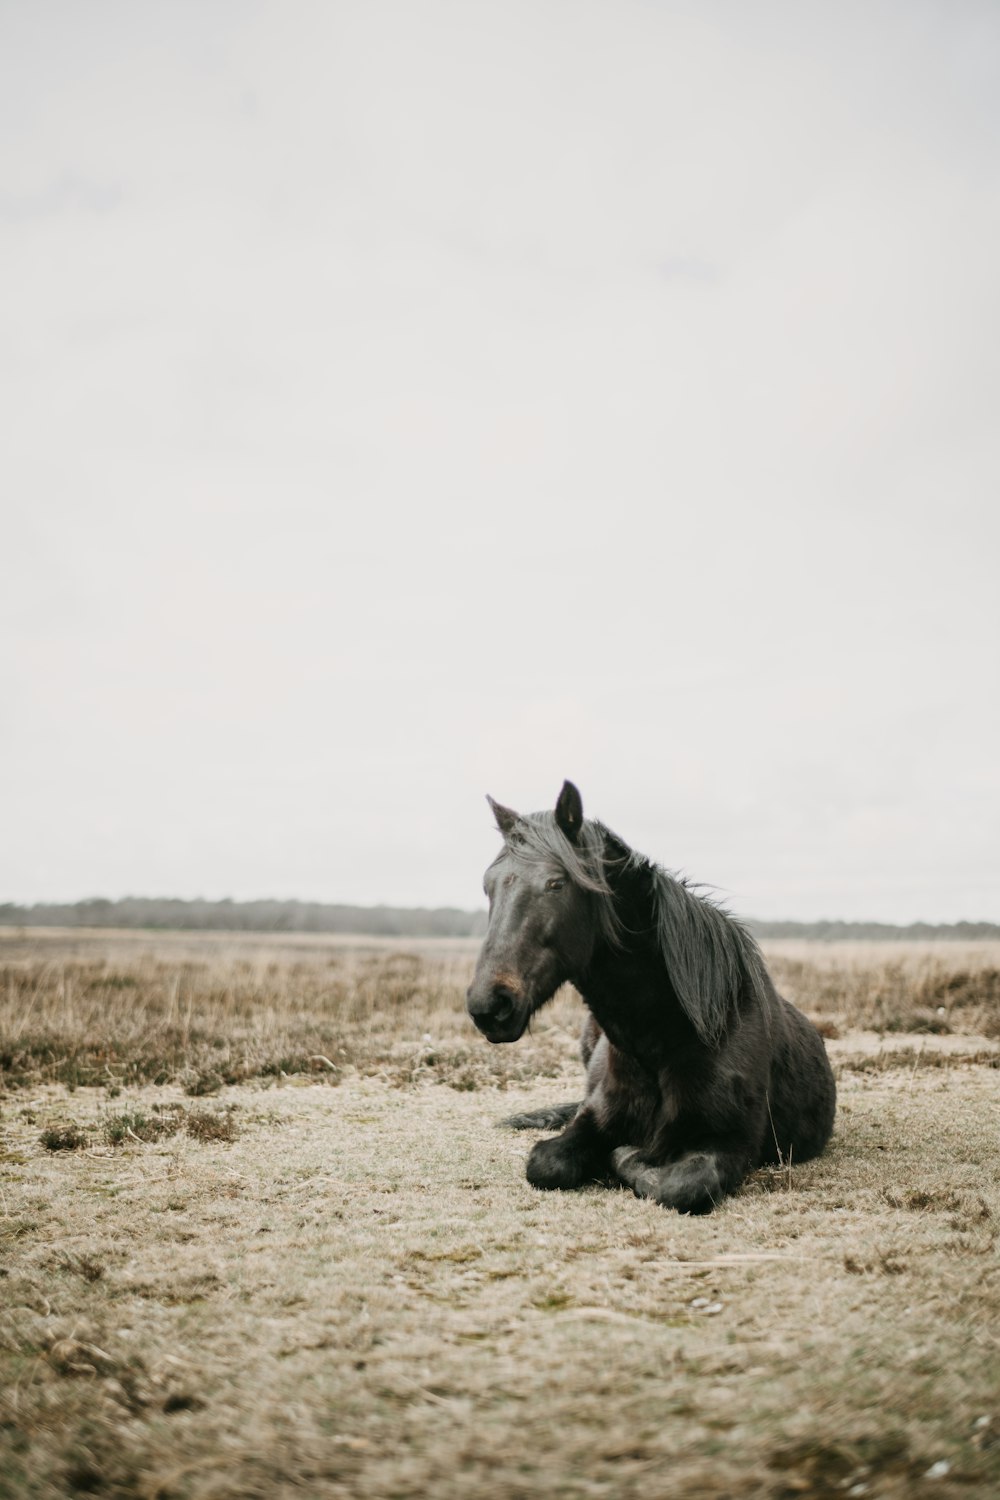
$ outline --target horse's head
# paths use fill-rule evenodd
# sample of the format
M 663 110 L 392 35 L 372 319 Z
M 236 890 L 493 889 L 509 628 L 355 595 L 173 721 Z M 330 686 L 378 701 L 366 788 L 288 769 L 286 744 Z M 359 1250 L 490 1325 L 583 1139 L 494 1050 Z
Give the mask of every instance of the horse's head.
M 568 780 L 563 786 L 554 811 L 522 816 L 488 798 L 505 845 L 486 873 L 483 886 L 489 901 L 489 925 L 467 998 L 467 1008 L 476 1025 L 492 1043 L 514 1042 L 522 1035 L 532 1014 L 545 1004 L 565 981 L 584 969 L 593 951 L 595 938 L 594 904 L 604 883 L 592 873 L 596 825 L 584 824 L 580 792 Z

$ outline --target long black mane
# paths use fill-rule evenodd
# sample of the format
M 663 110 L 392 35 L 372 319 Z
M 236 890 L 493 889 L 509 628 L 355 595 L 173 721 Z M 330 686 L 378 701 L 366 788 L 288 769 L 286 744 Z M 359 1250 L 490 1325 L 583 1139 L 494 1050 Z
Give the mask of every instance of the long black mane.
M 506 840 L 508 850 L 522 860 L 556 865 L 571 882 L 596 898 L 596 918 L 601 936 L 615 948 L 621 948 L 629 936 L 652 936 L 676 996 L 704 1044 L 715 1045 L 749 996 L 766 1003 L 768 988 L 764 959 L 754 938 L 735 916 L 681 875 L 670 872 L 631 848 L 619 837 L 597 820 L 585 820 L 572 844 L 549 811 L 521 818 Z M 638 884 L 645 887 L 645 932 L 635 928 L 636 913 L 627 893 Z

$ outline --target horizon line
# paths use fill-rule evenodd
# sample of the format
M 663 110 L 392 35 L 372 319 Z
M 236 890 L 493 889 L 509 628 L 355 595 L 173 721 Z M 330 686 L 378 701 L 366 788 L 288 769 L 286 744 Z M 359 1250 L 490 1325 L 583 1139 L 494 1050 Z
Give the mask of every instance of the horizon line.
M 15 913 L 27 914 L 46 910 L 71 912 L 83 908 L 112 908 L 130 905 L 223 906 L 234 909 L 261 906 L 380 913 L 457 915 L 477 919 L 487 915 L 485 906 L 465 907 L 454 905 L 408 905 L 386 902 L 373 903 L 317 900 L 307 898 L 262 896 L 253 898 L 156 896 L 127 895 L 115 898 L 99 896 L 82 897 L 71 901 L 44 900 L 31 902 L 0 901 L 0 926 L 33 925 L 29 922 L 10 922 Z M 802 927 L 877 927 L 902 931 L 917 928 L 937 928 L 983 927 L 995 929 L 1000 937 L 1000 922 L 987 918 L 966 918 L 944 921 L 921 918 L 903 922 L 861 917 L 761 917 L 740 914 L 737 919 L 753 927 L 795 926 Z

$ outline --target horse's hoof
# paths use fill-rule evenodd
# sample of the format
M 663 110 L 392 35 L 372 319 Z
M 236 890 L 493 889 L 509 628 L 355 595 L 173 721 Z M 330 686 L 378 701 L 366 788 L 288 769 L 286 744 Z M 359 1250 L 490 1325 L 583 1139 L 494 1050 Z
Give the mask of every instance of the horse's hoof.
M 550 1139 L 537 1142 L 529 1155 L 526 1167 L 526 1178 L 531 1185 L 543 1189 L 569 1189 L 579 1187 L 586 1178 L 586 1164 L 577 1151 L 567 1147 L 560 1137 Z

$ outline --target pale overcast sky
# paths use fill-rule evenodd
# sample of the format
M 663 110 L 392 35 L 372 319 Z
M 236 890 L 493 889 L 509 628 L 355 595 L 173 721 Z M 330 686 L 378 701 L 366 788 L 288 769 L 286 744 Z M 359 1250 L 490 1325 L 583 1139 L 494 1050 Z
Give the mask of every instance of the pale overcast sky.
M 481 905 L 480 872 L 497 847 L 484 793 L 526 810 L 551 805 L 565 775 L 579 783 L 586 809 L 663 863 L 714 885 L 736 911 L 768 918 L 1000 919 L 1000 588 L 1000 6 L 987 2 L 741 3 L 567 0 L 124 3 L 0 4 L 0 547 L 0 901 L 134 893 Z

